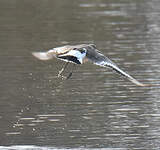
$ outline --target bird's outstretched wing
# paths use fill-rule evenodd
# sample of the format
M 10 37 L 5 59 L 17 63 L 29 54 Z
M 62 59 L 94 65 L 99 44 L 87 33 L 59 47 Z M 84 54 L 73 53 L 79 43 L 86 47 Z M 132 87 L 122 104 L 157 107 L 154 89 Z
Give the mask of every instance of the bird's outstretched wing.
M 114 63 L 108 58 L 101 53 L 101 52 L 94 48 L 91 47 L 91 45 L 89 49 L 87 49 L 87 53 L 86 57 L 92 62 L 97 65 L 104 67 L 108 67 L 111 68 L 121 75 L 129 80 L 133 83 L 139 86 L 148 86 L 146 85 L 142 83 L 141 83 L 131 76 L 122 70 Z
M 55 56 L 50 52 L 52 51 L 48 51 L 46 52 L 32 52 L 32 55 L 41 60 L 49 60 L 53 58 Z

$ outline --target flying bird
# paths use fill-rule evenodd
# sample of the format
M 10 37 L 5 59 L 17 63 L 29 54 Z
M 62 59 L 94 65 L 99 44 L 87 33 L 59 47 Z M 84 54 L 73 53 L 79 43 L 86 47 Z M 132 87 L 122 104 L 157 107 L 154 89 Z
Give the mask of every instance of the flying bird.
M 96 47 L 96 45 L 92 44 L 82 44 L 78 45 L 67 45 L 51 49 L 46 52 L 33 52 L 32 55 L 41 60 L 49 60 L 55 57 L 66 62 L 64 66 L 59 72 L 58 76 L 59 78 L 64 71 L 69 63 L 73 63 L 75 67 L 76 64 L 80 65 L 85 63 L 85 62 L 89 61 L 96 65 L 103 67 L 107 67 L 111 68 L 121 75 L 122 76 L 126 78 L 133 83 L 139 86 L 146 86 L 146 85 L 138 81 L 134 78 L 122 70 L 113 62 L 107 57 L 100 52 Z M 72 70 L 68 76 L 67 79 L 71 77 L 72 76 L 73 68 Z

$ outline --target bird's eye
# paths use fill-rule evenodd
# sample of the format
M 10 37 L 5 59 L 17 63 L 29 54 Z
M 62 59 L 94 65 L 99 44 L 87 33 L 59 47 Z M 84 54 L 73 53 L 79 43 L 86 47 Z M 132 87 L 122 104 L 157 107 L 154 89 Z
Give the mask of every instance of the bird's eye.
M 86 52 L 86 49 L 83 49 L 80 51 L 82 54 Z
M 85 50 L 81 50 L 82 55 L 84 52 L 85 54 Z

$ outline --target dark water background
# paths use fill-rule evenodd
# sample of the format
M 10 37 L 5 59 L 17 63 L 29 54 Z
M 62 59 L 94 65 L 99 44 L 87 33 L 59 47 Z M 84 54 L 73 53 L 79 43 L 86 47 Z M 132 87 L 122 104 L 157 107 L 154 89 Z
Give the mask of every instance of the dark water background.
M 63 63 L 58 60 L 43 62 L 32 57 L 31 52 L 36 51 L 42 51 L 50 48 L 68 44 L 93 43 L 97 45 L 98 49 L 108 56 L 124 70 L 128 72 L 136 78 L 145 83 L 151 83 L 155 84 L 160 83 L 160 0 L 84 0 L 0 0 L 0 141 L 1 149 L 31 149 L 35 150 L 50 149 L 98 149 L 103 148 L 109 150 L 124 150 L 128 149 L 145 150 L 160 150 L 160 87 L 136 87 L 110 70 L 89 64 L 77 68 L 72 78 L 66 81 L 57 78 L 57 74 Z

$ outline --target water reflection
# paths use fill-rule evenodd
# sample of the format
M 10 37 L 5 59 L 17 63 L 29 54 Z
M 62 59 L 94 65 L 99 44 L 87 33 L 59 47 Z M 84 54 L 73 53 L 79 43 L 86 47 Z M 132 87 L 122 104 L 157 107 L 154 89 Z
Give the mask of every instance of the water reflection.
M 17 3 L 6 0 L 5 2 L 1 2 L 0 9 L 0 29 L 1 33 L 0 40 L 0 74 L 1 78 L 0 91 L 0 145 L 26 145 L 20 146 L 0 147 L 0 149 L 56 149 L 61 148 L 80 149 L 102 148 L 114 150 L 127 149 L 146 149 L 150 150 L 159 148 L 160 142 L 159 126 L 160 122 L 160 101 L 159 99 L 160 87 L 136 87 L 129 82 L 120 78 L 118 75 L 114 74 L 109 70 L 89 64 L 78 68 L 71 79 L 66 81 L 57 78 L 57 74 L 62 64 L 60 61 L 55 60 L 47 62 L 41 62 L 35 59 L 31 55 L 32 51 L 47 49 L 65 44 L 92 43 L 96 43 L 101 51 L 108 56 L 122 68 L 141 81 L 148 82 L 155 84 L 159 83 L 160 72 L 159 51 L 160 47 L 159 42 L 159 29 L 160 25 L 159 12 L 159 1 L 154 0 L 146 2 L 134 1 L 96 1 L 92 2 L 88 1 L 78 1 L 64 2 L 56 0 L 54 1 L 22 1 Z M 32 146 L 27 145 L 40 145 L 40 147 Z
M 7 147 L 4 146 L 0 146 L 0 149 L 7 150 L 9 149 L 7 148 L 11 148 L 13 150 L 29 150 L 27 149 L 31 150 L 29 149 L 34 150 L 38 150 L 36 149 L 41 150 L 64 150 L 64 148 L 49 147 L 31 146 L 33 145 L 27 146 L 23 145 L 25 146 L 13 146 L 9 147 L 5 146 Z M 127 150 L 124 148 L 101 148 L 98 150 Z M 83 148 L 75 148 L 71 149 L 67 148 L 69 150 L 82 150 Z M 87 150 L 96 150 L 96 148 L 85 148 Z

